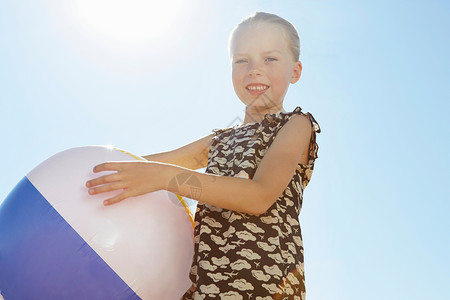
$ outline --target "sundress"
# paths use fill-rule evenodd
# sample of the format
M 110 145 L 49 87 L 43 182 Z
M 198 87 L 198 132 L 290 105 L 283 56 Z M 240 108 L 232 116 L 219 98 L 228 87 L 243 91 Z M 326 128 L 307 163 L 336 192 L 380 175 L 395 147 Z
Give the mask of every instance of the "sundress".
M 304 190 L 310 180 L 318 150 L 315 134 L 320 132 L 320 128 L 311 113 L 302 113 L 300 106 L 291 112 L 280 112 L 273 114 L 266 114 L 261 122 L 244 124 L 224 129 L 215 129 L 209 152 L 208 164 L 205 172 L 218 175 L 240 177 L 252 179 L 257 167 L 280 130 L 293 115 L 303 115 L 308 117 L 312 125 L 312 133 L 309 148 L 309 156 L 307 165 L 298 164 L 296 171 L 285 190 L 265 214 L 257 215 L 246 214 L 198 202 L 195 217 L 195 247 L 193 263 L 189 274 L 194 286 L 184 294 L 183 299 L 253 299 L 257 300 L 268 299 L 305 299 L 305 287 L 304 264 L 302 235 L 298 217 L 302 206 Z

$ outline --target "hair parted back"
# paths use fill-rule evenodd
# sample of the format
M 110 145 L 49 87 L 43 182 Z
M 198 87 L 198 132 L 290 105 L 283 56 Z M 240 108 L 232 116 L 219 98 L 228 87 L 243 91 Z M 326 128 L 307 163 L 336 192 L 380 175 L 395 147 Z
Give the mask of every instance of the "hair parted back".
M 230 55 L 233 40 L 236 33 L 241 29 L 249 26 L 254 24 L 263 23 L 278 25 L 283 31 L 286 35 L 288 41 L 289 47 L 293 56 L 294 61 L 299 61 L 300 51 L 300 41 L 298 33 L 296 29 L 293 24 L 277 15 L 264 12 L 257 12 L 252 15 L 242 20 L 233 30 L 230 35 L 229 42 L 229 49 Z

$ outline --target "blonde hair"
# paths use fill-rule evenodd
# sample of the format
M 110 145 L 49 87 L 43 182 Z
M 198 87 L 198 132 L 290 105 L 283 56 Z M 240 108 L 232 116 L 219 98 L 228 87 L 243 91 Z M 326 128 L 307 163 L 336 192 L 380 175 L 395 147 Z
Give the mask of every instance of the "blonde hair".
M 292 54 L 293 58 L 295 62 L 299 61 L 300 51 L 300 40 L 296 28 L 291 23 L 277 15 L 263 12 L 257 12 L 247 18 L 242 20 L 232 31 L 229 38 L 229 52 L 231 56 L 231 49 L 233 40 L 235 35 L 239 29 L 249 26 L 253 24 L 264 23 L 277 25 L 282 29 L 285 34 L 288 41 L 289 48 Z

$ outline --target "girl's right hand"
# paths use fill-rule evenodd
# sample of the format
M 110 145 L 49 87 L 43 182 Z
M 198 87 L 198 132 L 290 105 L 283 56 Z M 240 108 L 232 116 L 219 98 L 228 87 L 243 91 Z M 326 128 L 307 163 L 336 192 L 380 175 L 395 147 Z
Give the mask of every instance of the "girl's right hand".
M 132 162 L 107 162 L 94 167 L 94 173 L 99 173 L 105 171 L 115 171 L 115 173 L 99 177 L 86 182 L 86 187 L 89 188 L 89 194 L 94 195 L 117 190 L 123 190 L 123 192 L 111 198 L 104 200 L 104 205 L 110 205 L 119 202 L 128 198 L 137 196 L 163 189 L 168 184 L 164 185 L 162 174 L 166 165 L 161 163 L 144 161 L 134 161 Z

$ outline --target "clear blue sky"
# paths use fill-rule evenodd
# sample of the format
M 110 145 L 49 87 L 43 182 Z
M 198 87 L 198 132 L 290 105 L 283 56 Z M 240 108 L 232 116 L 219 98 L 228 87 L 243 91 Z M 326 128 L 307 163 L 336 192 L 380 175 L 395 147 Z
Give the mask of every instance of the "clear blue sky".
M 449 186 L 449 93 L 450 71 L 449 2 L 436 0 L 356 1 L 305 0 L 297 1 L 124 1 L 127 5 L 112 4 L 104 5 L 105 1 L 7 0 L 0 2 L 0 115 L 1 147 L 0 202 L 24 175 L 49 156 L 66 149 L 86 145 L 111 144 L 137 154 L 152 153 L 176 148 L 243 117 L 243 107 L 233 92 L 227 50 L 228 34 L 240 20 L 255 11 L 267 11 L 281 15 L 296 25 L 301 38 L 301 59 L 304 68 L 301 81 L 291 87 L 285 100 L 285 109 L 290 110 L 298 106 L 314 114 L 323 129 L 318 138 L 320 149 L 315 172 L 305 194 L 304 206 L 300 218 L 303 230 L 308 299 L 450 299 Z

